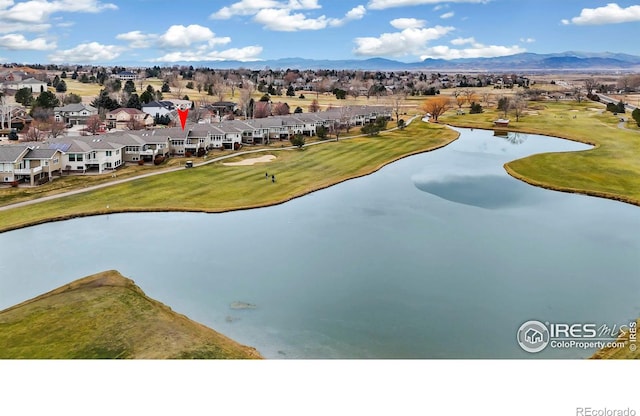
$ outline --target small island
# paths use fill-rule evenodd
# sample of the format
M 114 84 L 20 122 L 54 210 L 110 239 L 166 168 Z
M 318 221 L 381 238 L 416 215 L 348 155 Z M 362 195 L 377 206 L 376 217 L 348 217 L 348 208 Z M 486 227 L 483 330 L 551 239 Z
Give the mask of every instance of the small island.
M 126 278 L 116 271 L 110 270 L 80 279 L 37 297 L 14 306 L 0 312 L 0 359 L 94 359 L 113 358 L 146 359 L 252 359 L 262 358 L 256 349 L 242 345 L 211 329 L 171 310 L 168 306 L 148 297 L 131 279 Z

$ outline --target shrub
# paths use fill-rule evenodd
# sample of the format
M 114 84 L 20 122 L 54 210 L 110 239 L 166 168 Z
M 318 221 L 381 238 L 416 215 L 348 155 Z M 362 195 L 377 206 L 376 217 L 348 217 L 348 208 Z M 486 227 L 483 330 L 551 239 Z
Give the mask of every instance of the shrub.
M 185 152 L 185 157 L 188 158 L 192 157 L 193 156 L 191 152 L 190 151 L 186 151 L 188 152 Z
M 145 164 L 143 163 L 145 163 L 143 159 L 139 159 L 137 162 L 139 166 L 140 165 L 141 166 Z
M 165 157 L 160 155 L 154 159 L 154 165 L 158 165 L 162 164 L 165 160 Z

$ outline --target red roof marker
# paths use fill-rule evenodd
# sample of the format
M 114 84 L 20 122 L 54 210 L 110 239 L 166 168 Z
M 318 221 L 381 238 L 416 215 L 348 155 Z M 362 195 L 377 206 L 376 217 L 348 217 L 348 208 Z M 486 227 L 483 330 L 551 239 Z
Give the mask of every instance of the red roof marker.
M 189 110 L 188 108 L 184 109 L 178 108 L 177 111 L 179 116 L 182 129 L 183 131 L 185 128 L 185 126 Z

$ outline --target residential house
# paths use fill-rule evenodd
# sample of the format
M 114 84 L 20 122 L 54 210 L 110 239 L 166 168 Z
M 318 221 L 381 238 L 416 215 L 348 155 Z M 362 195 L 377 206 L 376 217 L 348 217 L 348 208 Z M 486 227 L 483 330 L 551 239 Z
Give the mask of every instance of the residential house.
M 168 156 L 170 149 L 170 140 L 166 135 L 161 134 L 161 130 L 150 130 L 152 131 L 128 132 L 124 132 L 110 133 L 102 136 L 106 142 L 119 144 L 124 146 L 124 162 L 138 162 L 142 160 L 146 162 L 153 162 L 157 156 Z
M 152 117 L 158 117 L 168 115 L 173 118 L 177 118 L 176 108 L 174 104 L 170 101 L 165 100 L 161 101 L 152 101 L 148 103 L 142 105 L 142 111 L 148 114 Z
M 59 107 L 54 107 L 54 116 L 56 121 L 61 121 L 66 124 L 75 125 L 86 125 L 87 121 L 90 117 L 98 114 L 98 110 L 92 106 L 80 103 L 74 103 Z
M 40 93 L 47 90 L 47 86 L 46 82 L 41 81 L 34 78 L 28 78 L 23 80 L 24 79 L 3 82 L 1 85 L 5 90 L 10 90 L 15 91 L 19 90 L 23 88 L 30 88 L 33 93 Z
M 154 118 L 149 114 L 134 108 L 119 108 L 106 113 L 106 124 L 108 129 L 122 129 L 137 130 L 150 127 L 154 125 Z
M 36 144 L 26 144 L 6 146 L 0 146 L 0 183 L 28 182 L 32 186 L 46 181 L 50 181 L 53 175 L 62 173 L 62 158 L 63 154 L 61 150 L 55 148 L 43 147 L 42 143 Z
M 46 142 L 51 146 L 60 149 L 64 152 L 63 161 L 63 170 L 69 172 L 78 172 L 85 173 L 89 171 L 96 171 L 101 174 L 106 170 L 112 170 L 116 169 L 124 164 L 124 151 L 125 145 L 107 140 L 105 135 L 98 136 L 78 137 L 59 137 Z
M 126 81 L 130 80 L 135 81 L 138 77 L 136 73 L 129 71 L 122 71 L 120 72 L 111 76 L 111 77 L 122 81 Z

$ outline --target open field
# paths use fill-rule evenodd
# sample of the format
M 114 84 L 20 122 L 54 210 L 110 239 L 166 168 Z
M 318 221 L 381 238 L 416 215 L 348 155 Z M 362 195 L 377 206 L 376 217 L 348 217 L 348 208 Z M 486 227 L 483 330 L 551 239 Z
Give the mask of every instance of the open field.
M 163 304 L 148 297 L 132 280 L 125 278 L 116 271 L 107 271 L 78 280 L 33 299 L 29 300 L 0 312 L 0 359 L 58 359 L 133 358 L 156 359 L 191 358 L 215 359 L 224 358 L 230 359 L 261 358 L 255 349 L 241 345 L 209 328 L 173 311 Z
M 279 150 L 275 154 L 278 158 L 267 165 L 224 167 L 221 162 L 137 180 L 107 188 L 4 211 L 0 217 L 0 230 L 4 231 L 53 220 L 67 219 L 77 216 L 139 211 L 193 211 L 218 212 L 271 205 L 283 202 L 346 180 L 371 173 L 388 163 L 409 155 L 430 150 L 446 145 L 458 137 L 456 133 L 442 126 L 415 122 L 404 130 L 385 133 L 377 137 L 361 137 L 309 147 L 299 150 Z M 265 180 L 265 169 L 276 177 L 276 183 Z
M 540 154 L 507 163 L 504 168 L 513 176 L 534 185 L 557 190 L 581 193 L 614 199 L 640 205 L 640 131 L 631 127 L 631 123 L 626 123 L 630 130 L 618 128 L 619 116 L 615 116 L 611 113 L 603 112 L 604 106 L 593 102 L 564 101 L 559 103 L 551 102 L 530 103 L 527 113 L 517 123 L 513 116 L 508 131 L 549 135 L 596 145 L 594 150 L 579 152 Z M 492 129 L 493 121 L 503 115 L 494 110 L 488 110 L 481 114 L 454 115 L 451 110 L 439 120 L 455 126 Z

